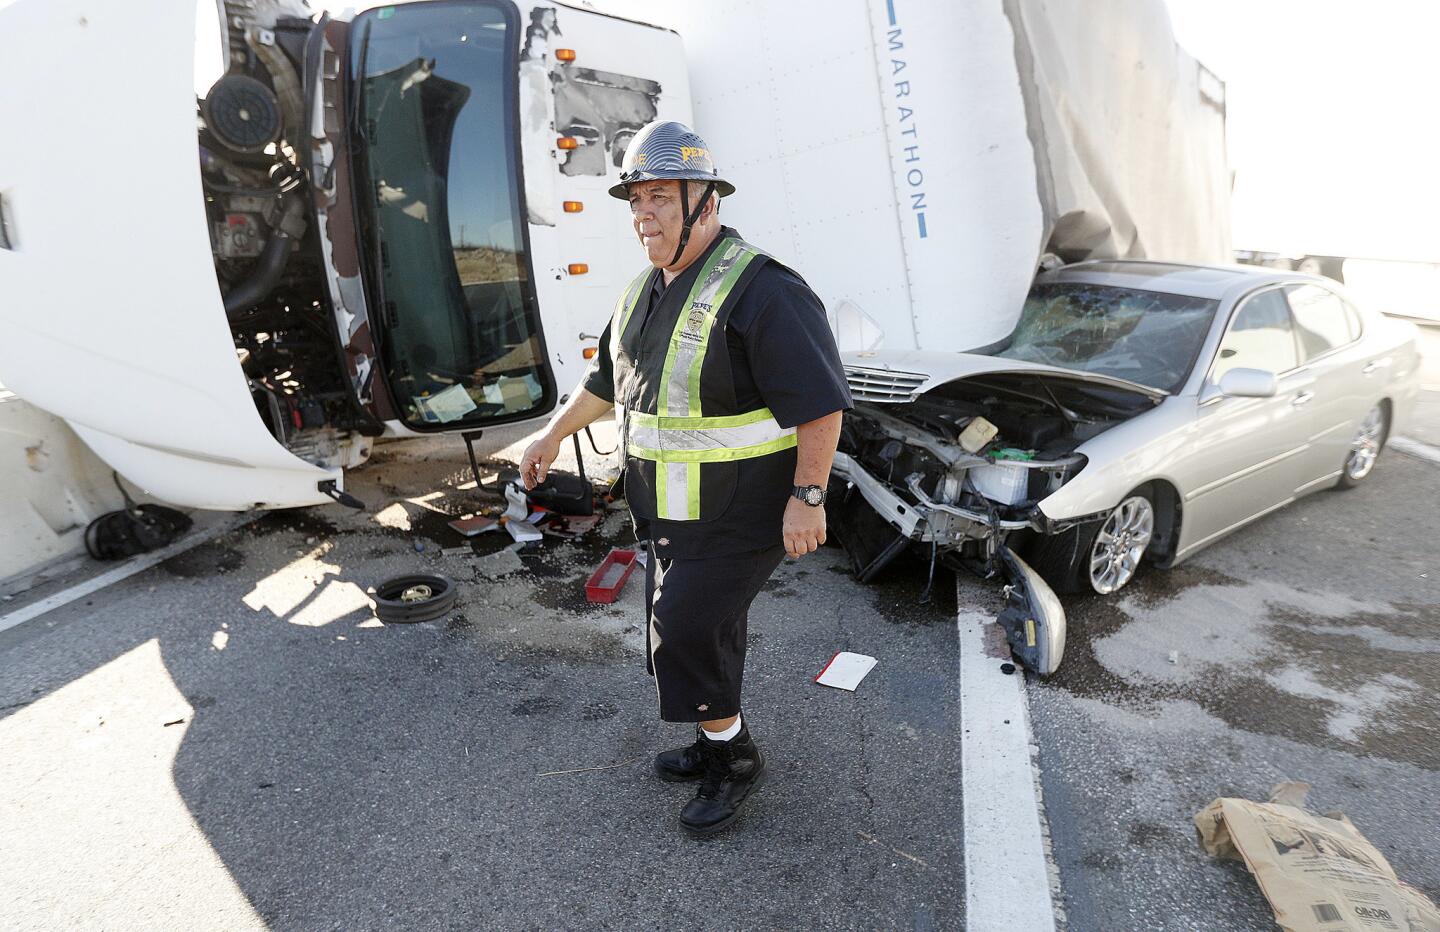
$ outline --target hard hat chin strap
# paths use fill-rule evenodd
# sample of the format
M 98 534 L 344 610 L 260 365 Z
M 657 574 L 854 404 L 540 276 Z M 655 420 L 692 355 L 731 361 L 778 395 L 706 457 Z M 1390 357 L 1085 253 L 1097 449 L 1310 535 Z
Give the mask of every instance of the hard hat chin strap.
M 692 211 L 689 205 L 688 194 L 688 180 L 680 179 L 680 189 L 684 224 L 677 249 L 669 265 L 674 265 L 679 261 L 691 235 L 693 225 L 697 221 L 702 210 L 711 197 L 716 187 L 715 182 L 708 182 L 704 192 Z

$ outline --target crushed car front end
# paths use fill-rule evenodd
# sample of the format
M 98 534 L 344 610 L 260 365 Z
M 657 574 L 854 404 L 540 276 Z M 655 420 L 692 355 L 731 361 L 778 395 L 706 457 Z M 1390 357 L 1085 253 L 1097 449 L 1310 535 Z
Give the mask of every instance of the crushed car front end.
M 991 356 L 914 352 L 853 354 L 845 361 L 855 407 L 846 419 L 834 467 L 830 512 L 836 535 L 848 552 L 858 579 L 870 582 L 902 553 L 914 549 L 930 561 L 1007 579 L 1007 632 L 1021 659 L 1028 648 L 1040 674 L 1052 673 L 1063 651 L 1064 613 L 1050 586 L 1019 555 L 1036 536 L 1052 536 L 1100 515 L 1073 515 L 1059 520 L 1043 507 L 1048 498 L 1083 474 L 1088 462 L 1084 444 L 1118 425 L 1155 409 L 1166 393 L 1117 380 Z
M 986 564 L 1013 533 L 1057 534 L 1076 519 L 1056 520 L 1041 507 L 1046 498 L 1079 476 L 1087 464 L 1083 444 L 1117 425 L 1153 409 L 1164 393 L 1125 383 L 1012 360 L 967 354 L 911 353 L 879 354 L 851 354 L 846 369 L 856 407 L 847 419 L 834 471 L 838 479 L 836 518 L 861 580 L 869 580 L 910 544 L 926 545 L 944 562 L 975 560 Z M 887 530 L 880 531 L 867 512 L 879 517 Z

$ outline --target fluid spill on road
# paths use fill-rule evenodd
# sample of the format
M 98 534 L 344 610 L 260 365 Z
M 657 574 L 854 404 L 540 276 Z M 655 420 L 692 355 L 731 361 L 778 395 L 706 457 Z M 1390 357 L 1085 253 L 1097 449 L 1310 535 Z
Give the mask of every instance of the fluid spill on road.
M 1065 662 L 1044 686 L 1145 711 L 1171 700 L 1189 700 L 1233 726 L 1258 733 L 1279 735 L 1315 745 L 1378 755 L 1440 770 L 1440 715 L 1435 698 L 1440 692 L 1440 612 L 1432 607 L 1362 602 L 1341 594 L 1306 592 L 1273 580 L 1245 582 L 1202 567 L 1185 565 L 1168 572 L 1147 572 L 1118 598 L 1078 597 L 1066 601 L 1069 628 Z

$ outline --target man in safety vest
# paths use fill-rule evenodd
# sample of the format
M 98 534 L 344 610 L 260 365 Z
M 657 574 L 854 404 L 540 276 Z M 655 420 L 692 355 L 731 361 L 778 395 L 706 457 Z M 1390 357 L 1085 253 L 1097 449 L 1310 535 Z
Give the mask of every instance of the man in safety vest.
M 645 126 L 631 141 L 611 195 L 629 201 L 634 228 L 650 263 L 621 294 L 596 358 L 579 389 L 522 457 L 521 475 L 528 488 L 543 481 L 564 439 L 615 408 L 625 449 L 625 489 L 639 538 L 646 540 L 647 669 L 656 679 L 660 715 L 665 721 L 698 723 L 695 744 L 657 755 L 655 769 L 666 781 L 702 781 L 699 790 L 679 816 L 685 829 L 704 835 L 729 826 L 765 774 L 764 760 L 742 719 L 740 703 L 749 605 L 786 553 L 796 558 L 815 550 L 827 539 L 823 501 L 844 412 L 852 402 L 822 303 L 800 277 L 719 223 L 719 201 L 735 189 L 717 174 L 706 142 L 681 123 L 662 121 Z

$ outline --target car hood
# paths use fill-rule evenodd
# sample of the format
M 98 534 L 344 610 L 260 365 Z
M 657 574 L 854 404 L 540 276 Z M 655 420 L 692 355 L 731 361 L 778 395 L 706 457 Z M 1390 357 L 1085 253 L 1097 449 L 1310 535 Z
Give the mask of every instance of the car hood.
M 1089 384 L 1123 392 L 1154 403 L 1169 396 L 1168 392 L 1120 378 L 1019 360 L 977 354 L 924 351 L 888 351 L 844 352 L 842 358 L 853 397 L 856 401 L 874 403 L 904 403 L 946 383 L 977 376 L 1007 374 L 1029 374 L 1061 382 Z

